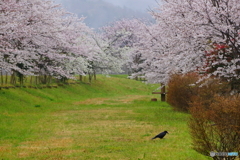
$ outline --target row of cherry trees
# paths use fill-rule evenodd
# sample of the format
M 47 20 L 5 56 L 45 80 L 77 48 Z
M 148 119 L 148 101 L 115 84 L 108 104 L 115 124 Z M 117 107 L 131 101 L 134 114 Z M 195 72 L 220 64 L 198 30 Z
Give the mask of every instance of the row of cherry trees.
M 84 18 L 79 18 L 65 11 L 59 6 L 48 0 L 1 0 L 0 5 L 0 69 L 2 74 L 6 73 L 18 76 L 21 80 L 25 75 L 40 76 L 49 76 L 63 79 L 74 78 L 75 75 L 86 75 L 87 73 L 91 75 L 97 72 L 120 72 L 123 65 L 127 66 L 131 72 L 132 78 L 141 76 L 151 83 L 162 83 L 167 84 L 169 77 L 172 73 L 187 73 L 193 71 L 197 71 L 206 77 L 213 76 L 221 78 L 230 81 L 234 83 L 238 82 L 240 74 L 239 30 L 240 13 L 239 11 L 240 5 L 237 0 L 164 0 L 159 7 L 149 13 L 155 18 L 156 23 L 148 23 L 141 20 L 134 19 L 117 21 L 111 25 L 101 28 L 101 32 L 97 32 L 90 28 L 84 24 Z
M 152 83 L 162 83 L 167 84 L 169 77 L 172 73 L 186 73 L 196 71 L 200 73 L 205 77 L 214 76 L 225 80 L 230 81 L 234 84 L 238 82 L 240 77 L 240 10 L 239 12 L 240 4 L 238 0 L 163 0 L 163 3 L 156 9 L 150 12 L 157 22 L 153 24 L 149 24 L 139 20 L 122 20 L 117 22 L 110 26 L 102 28 L 106 39 L 112 39 L 112 45 L 116 47 L 129 47 L 129 54 L 127 63 L 132 72 L 131 77 L 142 76 Z
M 1 0 L 0 5 L 0 69 L 1 75 L 10 74 L 19 77 L 20 81 L 23 81 L 24 76 L 40 76 L 45 77 L 49 76 L 62 79 L 74 78 L 75 75 L 81 75 L 92 74 L 99 71 L 107 73 L 120 71 L 124 60 L 124 48 L 114 50 L 106 40 L 102 39 L 102 37 L 83 23 L 84 18 L 79 18 L 65 11 L 59 6 L 48 0 Z M 42 79 L 45 84 L 47 79 Z

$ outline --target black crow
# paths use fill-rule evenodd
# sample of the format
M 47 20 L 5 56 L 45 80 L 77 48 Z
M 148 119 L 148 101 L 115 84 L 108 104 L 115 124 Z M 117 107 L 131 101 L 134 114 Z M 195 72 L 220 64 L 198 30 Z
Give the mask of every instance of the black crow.
M 160 138 L 161 139 L 169 132 L 165 131 L 160 133 L 159 134 L 152 138 L 153 139 Z

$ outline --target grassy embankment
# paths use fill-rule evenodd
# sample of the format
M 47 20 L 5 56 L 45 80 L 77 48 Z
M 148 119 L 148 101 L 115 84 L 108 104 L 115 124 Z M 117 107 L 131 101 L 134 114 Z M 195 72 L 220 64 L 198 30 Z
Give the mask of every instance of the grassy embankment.
M 28 160 L 36 159 L 37 160 L 50 159 L 54 160 L 58 159 L 79 160 L 157 160 L 203 160 L 207 158 L 197 153 L 191 149 L 191 140 L 188 132 L 187 123 L 189 115 L 173 111 L 172 108 L 163 102 L 151 102 L 150 99 L 157 96 L 150 93 L 156 88 L 156 85 L 146 85 L 141 82 L 127 79 L 122 76 L 106 77 L 98 76 L 98 79 L 91 84 L 74 84 L 51 89 L 47 88 L 41 89 L 26 88 L 16 89 L 0 89 L 0 159 L 7 160 L 21 159 Z M 151 140 L 152 137 L 165 129 L 170 133 L 163 139 Z

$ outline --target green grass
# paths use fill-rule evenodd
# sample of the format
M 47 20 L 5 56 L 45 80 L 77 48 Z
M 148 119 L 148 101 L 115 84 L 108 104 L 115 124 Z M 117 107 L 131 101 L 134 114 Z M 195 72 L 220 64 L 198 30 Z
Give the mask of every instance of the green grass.
M 115 75 L 110 78 L 98 75 L 98 79 L 91 84 L 82 83 L 49 89 L 36 89 L 26 88 L 18 89 L 0 90 L 0 150 L 0 159 L 7 160 L 13 160 L 17 159 L 28 160 L 56 159 L 85 160 L 169 160 L 177 159 L 184 160 L 204 160 L 208 158 L 201 155 L 191 149 L 191 139 L 188 132 L 187 123 L 189 115 L 184 113 L 176 112 L 165 102 L 151 102 L 150 99 L 159 95 L 152 95 L 151 92 L 158 86 L 154 85 L 147 85 L 141 82 L 127 79 L 125 75 Z M 170 133 L 163 139 L 150 140 L 152 137 L 165 129 Z

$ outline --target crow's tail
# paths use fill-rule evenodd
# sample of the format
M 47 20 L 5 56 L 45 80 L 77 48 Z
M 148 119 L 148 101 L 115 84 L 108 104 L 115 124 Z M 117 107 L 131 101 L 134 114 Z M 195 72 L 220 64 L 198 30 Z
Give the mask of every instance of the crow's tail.
M 158 137 L 153 137 L 152 140 L 157 138 Z

